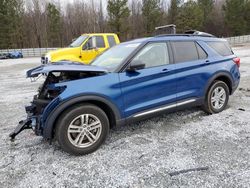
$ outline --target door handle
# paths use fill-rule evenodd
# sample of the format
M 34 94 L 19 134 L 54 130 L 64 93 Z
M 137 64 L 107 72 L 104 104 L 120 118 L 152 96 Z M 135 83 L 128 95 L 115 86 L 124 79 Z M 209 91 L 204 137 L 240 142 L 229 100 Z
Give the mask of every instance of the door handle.
M 208 60 L 204 60 L 206 61 L 200 65 L 203 66 L 210 65 L 212 63 Z
M 163 74 L 169 72 L 171 70 L 166 68 L 165 68 L 163 69 L 162 69 L 161 73 Z

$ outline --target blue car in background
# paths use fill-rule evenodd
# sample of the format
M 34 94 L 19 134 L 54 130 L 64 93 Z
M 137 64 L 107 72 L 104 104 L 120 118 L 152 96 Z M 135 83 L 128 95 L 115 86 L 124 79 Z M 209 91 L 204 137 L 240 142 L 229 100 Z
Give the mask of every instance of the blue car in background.
M 14 58 L 12 59 L 17 58 L 23 58 L 23 56 L 22 52 L 18 51 L 16 51 L 8 53 L 8 57 L 10 58 Z
M 0 53 L 0 59 L 8 59 L 8 53 Z
M 30 106 L 26 106 L 27 119 L 20 122 L 14 132 L 9 135 L 12 139 L 24 129 L 31 128 L 39 135 L 51 141 L 53 139 L 57 140 L 63 150 L 75 155 L 87 154 L 96 150 L 105 141 L 110 128 L 152 117 L 159 114 L 195 106 L 199 106 L 210 114 L 222 112 L 226 107 L 230 96 L 234 93 L 240 82 L 240 59 L 236 57 L 225 39 L 220 39 L 210 35 L 187 35 L 162 35 L 154 37 L 138 39 L 122 43 L 111 48 L 95 59 L 90 66 L 71 62 L 60 62 L 37 67 L 27 72 L 27 77 L 34 78 L 42 74 L 47 78 L 35 96 Z

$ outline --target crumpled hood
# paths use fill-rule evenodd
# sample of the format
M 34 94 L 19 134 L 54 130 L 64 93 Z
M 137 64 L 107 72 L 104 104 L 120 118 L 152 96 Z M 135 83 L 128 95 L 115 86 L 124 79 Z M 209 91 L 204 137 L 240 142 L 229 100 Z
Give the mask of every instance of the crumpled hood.
M 81 63 L 66 61 L 62 61 L 51 64 L 47 64 L 36 67 L 27 71 L 26 74 L 27 77 L 36 77 L 40 74 L 52 72 L 58 72 L 65 71 L 63 72 L 70 71 L 89 72 L 104 72 L 102 73 L 108 72 L 107 70 L 101 67 L 93 66 L 89 65 L 85 65 Z

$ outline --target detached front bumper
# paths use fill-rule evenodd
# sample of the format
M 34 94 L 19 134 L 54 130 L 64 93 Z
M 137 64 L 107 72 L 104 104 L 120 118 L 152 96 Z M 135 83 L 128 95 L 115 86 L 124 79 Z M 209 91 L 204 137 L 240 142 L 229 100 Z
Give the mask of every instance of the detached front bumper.
M 9 137 L 13 140 L 14 140 L 16 136 L 24 130 L 27 129 L 33 129 L 36 135 L 41 135 L 40 119 L 40 115 L 36 115 L 37 108 L 38 108 L 36 104 L 34 104 L 35 100 L 34 100 L 30 106 L 26 106 L 25 109 L 27 114 L 27 118 L 24 120 L 20 121 L 16 128 L 15 129 L 12 133 L 10 133 Z
M 12 139 L 10 140 L 14 140 L 17 135 L 21 132 L 26 129 L 30 129 L 32 128 L 31 123 L 33 122 L 29 119 L 24 120 L 20 121 L 18 125 L 13 132 L 9 134 L 9 137 Z

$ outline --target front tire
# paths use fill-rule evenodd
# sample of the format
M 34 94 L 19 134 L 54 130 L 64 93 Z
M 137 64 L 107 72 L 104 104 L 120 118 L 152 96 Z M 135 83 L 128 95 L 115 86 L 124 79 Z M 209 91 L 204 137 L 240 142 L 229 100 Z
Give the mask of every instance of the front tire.
M 80 106 L 74 106 L 67 110 L 60 116 L 56 126 L 56 138 L 59 144 L 63 150 L 71 154 L 78 155 L 82 155 L 91 153 L 98 149 L 102 144 L 105 140 L 108 134 L 109 130 L 109 121 L 104 111 L 96 106 L 91 104 L 83 104 Z
M 224 110 L 226 107 L 228 103 L 229 97 L 229 89 L 226 83 L 222 81 L 215 80 L 209 89 L 206 96 L 205 101 L 203 108 L 204 111 L 210 114 L 218 113 Z

